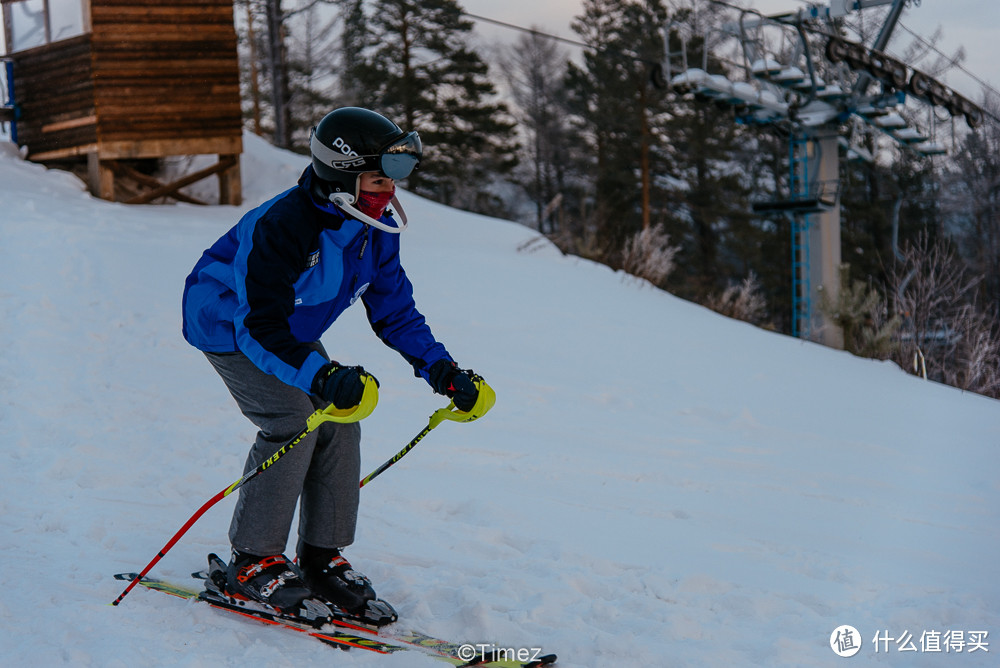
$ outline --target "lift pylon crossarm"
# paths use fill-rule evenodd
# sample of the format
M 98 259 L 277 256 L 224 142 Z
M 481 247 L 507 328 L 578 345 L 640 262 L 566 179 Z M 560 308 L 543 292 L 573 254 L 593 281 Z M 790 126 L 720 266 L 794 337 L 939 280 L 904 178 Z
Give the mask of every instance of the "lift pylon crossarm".
M 841 17 L 855 11 L 891 4 L 897 0 L 830 0 L 829 5 L 815 4 L 800 8 L 794 11 L 765 15 L 729 3 L 722 0 L 710 0 L 716 4 L 721 4 L 756 16 L 742 21 L 725 24 L 724 29 L 734 34 L 739 34 L 741 29 L 750 30 L 769 23 L 798 24 L 806 21 L 819 20 L 829 20 Z

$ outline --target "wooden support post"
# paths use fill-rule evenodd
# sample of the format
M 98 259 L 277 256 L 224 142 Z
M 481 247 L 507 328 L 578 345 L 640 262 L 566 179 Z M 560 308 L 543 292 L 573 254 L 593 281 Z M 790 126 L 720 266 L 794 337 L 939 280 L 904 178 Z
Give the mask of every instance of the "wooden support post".
M 87 155 L 88 177 L 90 192 L 96 197 L 110 201 L 114 201 L 115 196 L 114 181 L 114 174 L 112 170 L 108 165 L 101 161 L 97 152 L 89 152 Z
M 242 187 L 241 180 L 240 159 L 240 155 L 223 155 L 219 154 L 219 163 L 232 162 L 232 166 L 218 173 L 219 185 L 219 204 L 238 206 L 242 203 Z

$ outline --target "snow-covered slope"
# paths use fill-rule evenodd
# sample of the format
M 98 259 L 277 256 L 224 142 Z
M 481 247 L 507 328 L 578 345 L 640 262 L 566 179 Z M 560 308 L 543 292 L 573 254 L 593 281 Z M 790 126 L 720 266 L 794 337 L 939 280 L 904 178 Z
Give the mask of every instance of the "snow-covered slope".
M 347 554 L 411 625 L 441 637 L 557 651 L 562 666 L 840 666 L 828 642 L 835 627 L 851 623 L 865 638 L 858 664 L 992 666 L 1000 649 L 1000 486 L 997 475 L 1000 403 L 914 378 L 890 364 L 869 361 L 731 321 L 590 262 L 562 256 L 524 226 L 454 211 L 403 192 L 412 227 L 403 236 L 403 261 L 416 287 L 417 304 L 459 363 L 483 373 L 499 395 L 495 410 L 477 423 L 441 425 L 402 461 L 363 490 L 358 543 Z M 200 254 L 249 207 L 293 183 L 305 161 L 247 136 L 243 167 L 247 207 L 129 206 L 93 200 L 74 177 L 21 161 L 8 143 L 0 148 L 0 654 L 5 665 L 432 666 L 432 659 L 337 652 L 301 637 L 148 591 L 133 591 L 118 608 L 107 605 L 122 590 L 112 573 L 142 568 L 201 503 L 239 477 L 252 431 L 207 363 L 180 335 L 180 298 L 184 278 Z M 381 380 L 381 404 L 364 425 L 364 474 L 403 447 L 443 401 L 372 335 L 360 306 L 337 323 L 323 341 L 337 360 L 362 364 Z M 232 497 L 213 508 L 160 563 L 153 574 L 181 580 L 203 565 L 208 551 L 225 551 Z M 920 651 L 948 631 L 951 655 L 977 631 L 986 631 L 987 652 L 965 645 L 960 657 Z

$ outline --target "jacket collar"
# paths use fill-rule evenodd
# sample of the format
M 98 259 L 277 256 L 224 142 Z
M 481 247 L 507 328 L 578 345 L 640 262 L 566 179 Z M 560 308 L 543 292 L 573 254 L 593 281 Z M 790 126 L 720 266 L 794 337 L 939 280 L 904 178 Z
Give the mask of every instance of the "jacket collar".
M 332 202 L 326 199 L 327 194 L 324 190 L 322 182 L 316 175 L 311 164 L 302 173 L 297 183 L 301 187 L 312 205 L 321 212 L 336 218 L 332 220 L 324 219 L 324 227 L 339 229 L 348 216 Z

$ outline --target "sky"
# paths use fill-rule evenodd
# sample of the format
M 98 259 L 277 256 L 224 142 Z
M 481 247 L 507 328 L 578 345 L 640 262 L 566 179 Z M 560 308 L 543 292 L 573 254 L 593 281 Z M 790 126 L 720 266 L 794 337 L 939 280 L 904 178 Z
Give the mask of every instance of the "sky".
M 924 38 L 930 38 L 940 26 L 942 34 L 938 47 L 948 55 L 964 45 L 966 52 L 964 67 L 1000 91 L 1000 60 L 995 57 L 995 43 L 1000 22 L 1000 3 L 996 0 L 918 0 L 905 9 L 901 18 L 901 24 Z M 526 27 L 536 26 L 543 31 L 571 39 L 576 37 L 569 26 L 574 17 L 580 14 L 581 0 L 510 0 L 500 3 L 489 0 L 462 0 L 461 5 L 470 13 Z M 806 5 L 798 0 L 744 0 L 743 4 L 766 14 L 783 13 Z M 974 101 L 978 99 L 981 86 L 965 73 L 952 72 L 946 82 Z M 502 41 L 518 35 L 516 31 L 480 22 L 476 27 L 485 37 Z M 897 28 L 894 39 L 911 38 L 908 34 Z M 868 17 L 880 9 L 866 9 L 863 13 Z
M 450 209 L 400 190 L 410 223 L 399 244 L 420 312 L 460 365 L 483 374 L 498 396 L 493 410 L 473 423 L 444 422 L 362 492 L 358 537 L 346 556 L 400 612 L 400 625 L 458 642 L 557 653 L 559 668 L 738 666 L 836 668 L 853 665 L 983 668 L 995 665 L 1000 646 L 1000 482 L 1000 402 L 920 379 L 891 363 L 865 359 L 734 321 L 600 264 L 565 255 L 527 226 Z M 238 479 L 254 432 L 204 357 L 181 337 L 181 296 L 185 277 L 202 253 L 247 210 L 293 184 L 308 160 L 244 133 L 243 206 L 131 205 L 94 200 L 76 176 L 22 161 L 15 147 L 0 140 L 0 592 L 0 651 L 7 666 L 124 668 L 129 666 L 419 668 L 443 665 L 432 658 L 337 651 L 305 636 L 138 588 L 115 607 L 109 605 L 125 588 L 112 574 L 140 571 L 203 503 Z M 380 380 L 379 406 L 362 424 L 362 476 L 397 453 L 444 404 L 398 354 L 380 343 L 357 304 L 323 336 L 324 347 L 344 363 L 362 365 Z M 152 575 L 192 586 L 210 551 L 225 554 L 235 494 L 209 509 L 159 561 Z M 848 624 L 860 656 L 845 664 L 830 644 Z M 209 178 L 190 193 L 210 201 L 218 184 Z
M 943 31 L 938 47 L 949 55 L 964 45 L 966 52 L 964 67 L 977 77 L 1000 91 L 1000 59 L 995 58 L 992 47 L 1000 21 L 1000 3 L 995 0 L 911 0 L 901 19 L 903 25 L 924 38 L 929 38 L 940 27 Z M 501 3 L 494 0 L 462 0 L 460 4 L 470 13 L 524 27 L 535 27 L 552 34 L 571 39 L 576 37 L 569 26 L 574 16 L 580 13 L 581 0 L 507 0 Z M 766 14 L 786 12 L 805 5 L 804 0 L 741 0 L 745 5 Z M 967 97 L 978 101 L 982 87 L 976 80 L 963 72 L 952 71 L 944 81 Z M 476 28 L 487 41 L 508 41 L 517 37 L 517 31 L 480 21 Z M 73 13 L 66 8 L 77 8 L 77 0 L 57 0 L 55 13 L 65 19 Z M 894 39 L 910 39 L 910 35 L 898 29 Z M 867 16 L 880 10 L 868 9 L 863 12 Z M 296 4 L 291 0 L 286 0 L 287 7 Z

